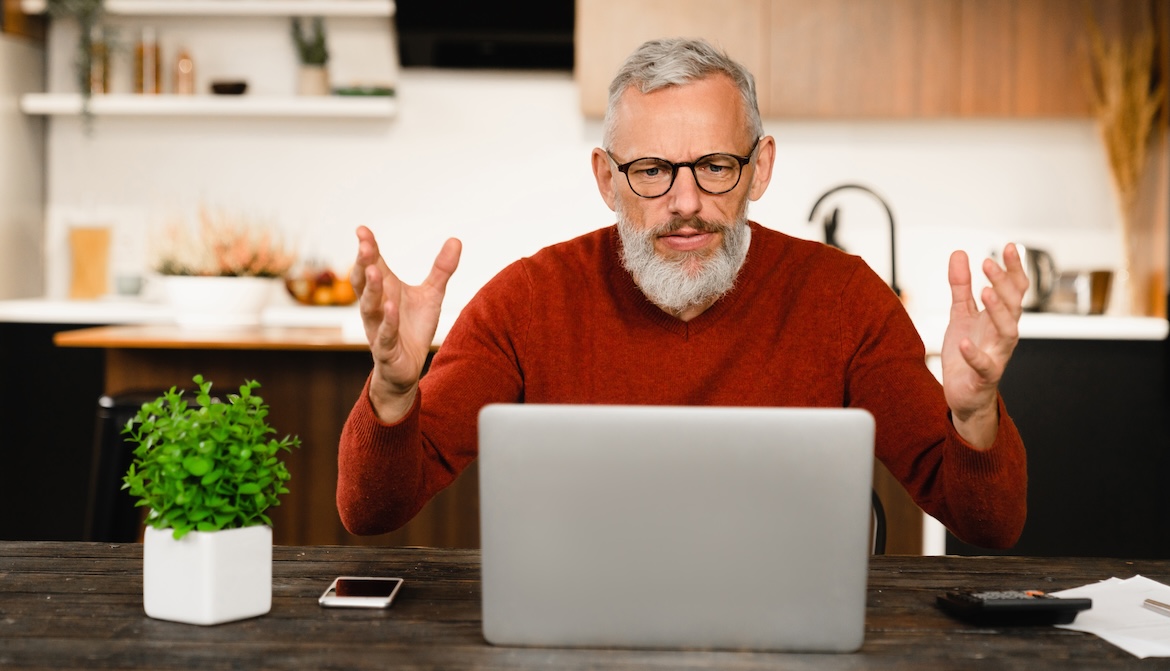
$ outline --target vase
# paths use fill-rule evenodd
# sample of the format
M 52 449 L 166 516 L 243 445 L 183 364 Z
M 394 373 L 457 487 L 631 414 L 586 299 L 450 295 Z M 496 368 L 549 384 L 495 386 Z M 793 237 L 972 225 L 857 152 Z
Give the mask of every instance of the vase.
M 173 539 L 173 529 L 146 528 L 143 547 L 143 588 L 144 610 L 151 618 L 200 625 L 211 625 L 264 615 L 271 610 L 272 584 L 272 530 L 267 525 L 208 532 L 191 531 L 178 540 Z
M 262 312 L 282 283 L 280 278 L 240 277 L 166 276 L 163 280 L 165 299 L 172 311 L 175 322 L 180 326 L 190 328 L 225 328 L 252 327 L 260 325 Z
M 302 65 L 299 70 L 298 81 L 298 94 L 304 96 L 325 96 L 331 93 L 328 71 L 324 65 Z

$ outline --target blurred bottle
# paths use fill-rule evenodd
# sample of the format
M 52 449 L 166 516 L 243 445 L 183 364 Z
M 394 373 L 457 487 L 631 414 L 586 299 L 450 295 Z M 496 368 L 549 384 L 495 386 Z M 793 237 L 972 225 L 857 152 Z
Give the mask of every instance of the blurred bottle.
M 104 94 L 110 92 L 109 83 L 109 50 L 104 31 L 100 25 L 94 25 L 90 31 L 91 42 L 90 51 L 89 94 Z
M 191 95 L 195 93 L 195 81 L 194 64 L 192 59 L 186 49 L 180 49 L 176 63 L 174 81 L 174 93 L 182 95 Z
M 153 27 L 144 27 L 135 50 L 135 92 L 142 94 L 157 94 L 161 92 L 161 79 L 159 71 L 160 51 Z
M 69 296 L 72 299 L 96 299 L 108 293 L 109 269 L 108 265 L 111 236 L 111 227 L 103 225 L 72 226 L 69 230 L 69 240 L 71 255 L 71 280 Z

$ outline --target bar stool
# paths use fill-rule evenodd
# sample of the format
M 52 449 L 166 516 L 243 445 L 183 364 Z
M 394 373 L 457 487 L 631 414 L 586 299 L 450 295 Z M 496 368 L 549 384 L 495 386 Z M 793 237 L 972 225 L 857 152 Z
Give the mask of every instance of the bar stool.
M 133 458 L 133 445 L 127 442 L 121 431 L 128 421 L 135 416 L 142 405 L 159 397 L 163 393 L 158 391 L 133 391 L 114 396 L 104 395 L 98 399 L 83 538 L 87 541 L 110 542 L 135 542 L 139 538 L 142 514 L 127 491 L 122 490 L 123 478 Z

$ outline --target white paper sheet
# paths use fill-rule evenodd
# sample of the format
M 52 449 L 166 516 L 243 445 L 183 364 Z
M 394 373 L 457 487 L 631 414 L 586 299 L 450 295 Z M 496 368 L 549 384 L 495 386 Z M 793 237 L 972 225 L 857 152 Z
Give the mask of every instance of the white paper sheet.
M 1056 625 L 1061 628 L 1092 633 L 1140 658 L 1153 657 L 1170 657 L 1170 617 L 1144 608 L 1143 603 L 1147 598 L 1170 604 L 1170 586 L 1139 576 L 1123 580 L 1116 577 L 1080 587 L 1051 593 L 1059 597 L 1080 597 L 1093 599 L 1092 608 L 1080 613 L 1072 624 Z

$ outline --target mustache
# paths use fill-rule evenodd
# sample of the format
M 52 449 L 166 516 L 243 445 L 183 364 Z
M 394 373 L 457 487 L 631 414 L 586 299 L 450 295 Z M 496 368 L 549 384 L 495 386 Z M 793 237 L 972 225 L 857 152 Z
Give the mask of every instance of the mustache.
M 708 220 L 701 218 L 687 218 L 675 217 L 647 232 L 651 236 L 670 235 L 684 228 L 690 228 L 700 233 L 711 233 L 724 232 L 731 227 L 727 224 Z

